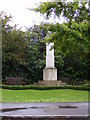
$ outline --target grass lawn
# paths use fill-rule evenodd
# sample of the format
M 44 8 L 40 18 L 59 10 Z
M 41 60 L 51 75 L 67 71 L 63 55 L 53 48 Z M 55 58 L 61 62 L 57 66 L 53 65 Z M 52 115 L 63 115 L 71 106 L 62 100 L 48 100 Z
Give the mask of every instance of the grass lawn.
M 63 89 L 57 90 L 14 90 L 2 89 L 2 102 L 87 102 L 88 100 L 88 91 L 76 90 Z

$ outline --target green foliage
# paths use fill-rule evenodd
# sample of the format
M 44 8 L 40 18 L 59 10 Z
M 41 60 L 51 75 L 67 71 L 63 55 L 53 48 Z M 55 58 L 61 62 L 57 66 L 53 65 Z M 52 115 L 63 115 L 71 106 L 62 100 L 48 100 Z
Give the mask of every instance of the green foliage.
M 10 19 L 10 17 L 7 17 L 5 14 L 3 18 L 2 16 L 2 63 L 3 79 L 6 76 L 18 76 L 16 75 L 22 76 L 18 70 L 21 67 L 18 67 L 25 64 L 26 55 L 24 51 L 26 50 L 27 42 L 26 40 L 25 42 L 24 32 L 20 30 L 16 30 L 16 28 L 10 26 L 8 23 Z
M 2 47 L 3 51 L 2 55 L 3 57 L 2 61 L 3 65 L 2 68 L 3 74 L 2 72 L 3 78 L 3 83 L 5 79 L 5 76 L 12 76 L 10 77 L 19 76 L 25 77 L 24 78 L 28 83 L 32 83 L 36 82 L 41 79 L 42 79 L 42 70 L 45 66 L 45 57 L 44 53 L 45 49 L 45 43 L 40 42 L 43 40 L 43 34 L 44 36 L 46 35 L 46 31 L 44 25 L 39 26 L 35 26 L 29 30 L 28 30 L 25 32 L 24 32 L 21 30 L 16 29 L 16 26 L 12 27 L 8 23 L 11 18 L 12 17 L 8 17 L 5 15 L 3 16 L 2 17 L 2 35 L 3 35 L 2 39 L 3 45 Z M 44 26 L 44 30 L 43 28 Z
M 89 17 L 88 15 L 89 7 L 85 7 L 87 6 L 85 5 L 89 3 L 81 2 L 66 2 L 68 3 L 64 2 L 44 2 L 40 4 L 41 5 L 34 9 L 44 14 L 45 13 L 48 19 L 48 16 L 52 16 L 51 15 L 53 11 L 55 15 L 59 17 L 61 16 L 61 15 L 67 19 L 67 23 L 63 23 L 61 26 L 58 22 L 55 26 L 54 24 L 50 25 L 49 29 L 47 30 L 51 31 L 52 34 L 51 34 L 49 39 L 47 40 L 45 38 L 45 41 L 52 41 L 50 42 L 54 41 L 55 43 L 56 49 L 57 49 L 67 54 L 70 50 L 74 51 L 78 48 L 82 48 L 86 51 L 84 52 L 88 52 L 88 48 L 90 45 L 88 38 L 88 31 L 90 28 L 88 28 L 88 23 Z
M 90 67 L 88 67 L 90 62 L 89 61 L 90 52 L 89 54 L 90 43 L 88 38 L 89 36 L 88 30 L 89 31 L 90 31 L 89 18 L 89 3 L 87 2 L 62 2 L 57 1 L 55 2 L 44 2 L 42 3 L 36 8 L 34 10 L 43 14 L 47 16 L 46 17 L 48 20 L 51 16 L 53 12 L 54 13 L 54 17 L 58 17 L 60 20 L 61 16 L 63 16 L 67 22 L 62 24 L 56 23 L 58 24 L 53 24 L 49 25 L 48 30 L 49 31 L 51 31 L 51 35 L 49 35 L 49 38 L 44 38 L 44 41 L 47 42 L 54 42 L 54 46 L 55 50 L 58 55 L 57 57 L 56 55 L 56 63 L 57 69 L 59 70 L 58 73 L 58 77 L 64 76 L 68 75 L 66 76 L 70 77 L 70 83 L 74 83 L 74 80 L 76 83 L 80 83 L 78 82 L 81 81 L 85 79 L 90 79 L 89 75 L 90 76 L 88 71 L 90 71 L 89 69 Z M 57 58 L 61 58 L 59 59 L 57 59 Z
M 59 52 L 59 50 L 65 54 L 69 53 L 71 51 L 76 51 L 76 50 L 81 48 L 84 49 L 85 52 L 88 52 L 88 48 L 90 44 L 89 45 L 88 35 L 87 30 L 88 32 L 88 22 L 82 22 L 79 24 L 75 22 L 71 22 L 71 26 L 70 27 L 68 23 L 64 23 L 61 25 L 57 23 L 58 24 L 54 25 L 52 24 L 49 28 L 50 31 L 52 31 L 52 33 L 48 39 L 49 42 L 52 41 L 55 43 L 55 47 Z
M 64 18 L 65 16 L 65 19 L 69 21 L 69 22 L 73 20 L 79 23 L 82 21 L 86 20 L 87 18 L 88 20 L 88 15 L 87 14 L 89 10 L 86 6 L 86 4 L 89 4 L 86 2 L 65 2 L 61 1 L 63 2 L 44 2 L 40 4 L 41 5 L 34 9 L 34 10 L 43 14 L 47 13 L 46 14 L 46 16 L 48 19 L 50 15 L 51 17 L 53 11 L 55 15 L 53 16 L 57 15 L 56 16 L 60 18 L 60 16 L 61 14 Z
M 25 51 L 26 43 L 23 36 L 23 32 L 22 31 L 14 30 L 10 32 L 9 31 L 8 35 L 5 36 L 4 34 L 3 38 L 3 42 L 2 40 L 3 46 L 3 62 L 8 61 L 6 62 L 10 61 L 8 62 L 14 62 L 12 64 L 16 63 L 16 65 L 18 61 L 19 64 L 23 64 L 25 61 L 25 55 L 23 51 L 24 49 Z M 7 50 L 6 48 L 7 45 Z
M 49 90 L 62 89 L 68 89 L 79 90 L 83 90 L 90 91 L 90 86 L 88 84 L 84 85 L 85 84 L 78 86 L 72 85 L 74 86 L 69 85 L 57 86 L 49 86 L 51 87 L 47 86 L 43 86 L 29 85 L 22 85 L 24 86 L 20 85 L 2 85 L 2 89 L 6 89 L 15 90 L 26 90 L 30 89 L 35 90 Z

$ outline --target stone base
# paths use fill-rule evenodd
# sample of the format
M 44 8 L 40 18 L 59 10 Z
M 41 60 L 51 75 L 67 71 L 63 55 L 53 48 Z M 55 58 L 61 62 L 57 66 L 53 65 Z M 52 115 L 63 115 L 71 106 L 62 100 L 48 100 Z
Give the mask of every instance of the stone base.
M 38 86 L 60 86 L 62 83 L 62 81 L 50 80 L 45 80 L 43 81 L 38 81 Z
M 47 68 L 43 69 L 43 80 L 47 81 L 50 80 L 55 80 L 53 81 L 57 80 L 57 69 L 55 68 Z

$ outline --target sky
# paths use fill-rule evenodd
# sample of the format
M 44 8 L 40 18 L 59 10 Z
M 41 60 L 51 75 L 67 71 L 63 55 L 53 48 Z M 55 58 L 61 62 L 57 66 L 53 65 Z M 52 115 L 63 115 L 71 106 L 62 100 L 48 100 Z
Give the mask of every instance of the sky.
M 11 14 L 13 18 L 12 17 L 12 22 L 10 24 L 12 25 L 17 24 L 19 29 L 21 26 L 23 30 L 24 29 L 26 28 L 24 27 L 29 27 L 34 25 L 35 24 L 40 24 L 42 22 L 48 22 L 52 23 L 53 22 L 58 21 L 58 19 L 55 19 L 53 18 L 49 20 L 44 19 L 44 17 L 40 15 L 41 14 L 34 11 L 31 11 L 27 8 L 33 8 L 37 6 L 37 4 L 38 6 L 40 2 L 45 2 L 48 0 L 0 0 L 0 11 L 4 11 L 7 15 L 10 15 Z M 61 21 L 62 23 L 63 21 L 63 17 Z

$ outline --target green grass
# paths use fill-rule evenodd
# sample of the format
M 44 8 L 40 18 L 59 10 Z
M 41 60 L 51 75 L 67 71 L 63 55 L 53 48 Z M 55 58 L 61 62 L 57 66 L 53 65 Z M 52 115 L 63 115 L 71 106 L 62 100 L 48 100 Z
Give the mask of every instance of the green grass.
M 88 100 L 88 91 L 74 90 L 65 89 L 55 90 L 12 90 L 2 89 L 2 102 L 87 102 Z

